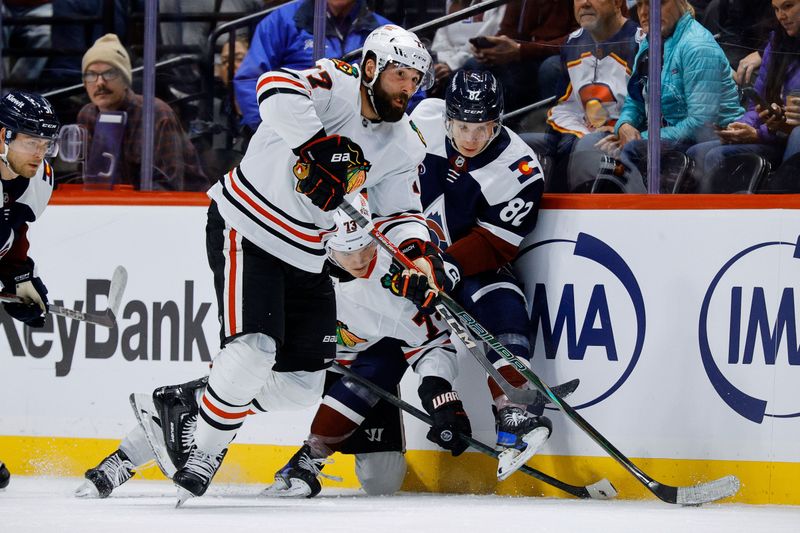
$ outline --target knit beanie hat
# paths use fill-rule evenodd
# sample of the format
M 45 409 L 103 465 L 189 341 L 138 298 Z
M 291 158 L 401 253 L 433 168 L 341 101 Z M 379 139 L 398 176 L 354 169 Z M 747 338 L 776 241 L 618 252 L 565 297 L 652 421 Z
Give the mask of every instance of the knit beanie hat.
M 132 82 L 132 71 L 130 59 L 128 54 L 116 35 L 109 33 L 97 39 L 91 48 L 87 50 L 82 59 L 82 72 L 86 72 L 87 68 L 93 63 L 98 62 L 104 62 L 109 64 L 119 70 L 129 86 Z

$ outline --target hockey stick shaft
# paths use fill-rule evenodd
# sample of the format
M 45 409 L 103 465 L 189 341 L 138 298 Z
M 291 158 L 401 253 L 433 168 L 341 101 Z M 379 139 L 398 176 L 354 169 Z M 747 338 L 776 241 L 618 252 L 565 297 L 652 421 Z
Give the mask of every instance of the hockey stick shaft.
M 703 487 L 675 487 L 659 483 L 643 471 L 619 450 L 566 402 L 559 397 L 529 368 L 476 320 L 457 302 L 443 291 L 439 291 L 437 309 L 442 312 L 458 337 L 470 348 L 476 344 L 463 330 L 463 326 L 467 328 L 479 339 L 486 343 L 531 383 L 607 453 L 657 497 L 668 503 L 704 503 L 702 499 Z M 348 202 L 344 201 L 340 206 L 356 224 L 368 231 L 375 240 L 398 261 L 410 269 L 418 270 L 413 262 L 368 220 Z M 709 482 L 706 486 L 714 485 L 714 496 L 709 501 L 734 494 L 738 489 L 738 480 L 732 476 Z M 681 490 L 692 493 L 682 499 Z M 721 490 L 716 490 L 717 484 L 724 485 Z
M 433 425 L 433 419 L 427 414 L 368 380 L 347 367 L 335 361 L 334 366 L 346 376 L 360 383 L 381 398 L 389 403 L 413 416 L 429 426 Z M 586 499 L 594 497 L 586 487 L 575 486 L 561 481 L 524 464 L 519 470 L 528 475 L 579 498 Z M 499 453 L 491 447 L 469 436 L 459 433 L 455 434 L 475 449 L 494 458 L 498 457 Z M 615 493 L 607 496 L 614 497 Z
M 118 309 L 127 281 L 127 272 L 123 266 L 117 266 L 110 282 L 109 295 L 109 308 L 103 313 L 89 313 L 53 304 L 48 304 L 48 313 L 65 317 L 84 322 L 109 328 L 116 326 L 116 319 L 115 315 Z M 15 303 L 31 305 L 36 305 L 27 302 L 17 295 L 8 293 L 0 293 L 0 302 Z

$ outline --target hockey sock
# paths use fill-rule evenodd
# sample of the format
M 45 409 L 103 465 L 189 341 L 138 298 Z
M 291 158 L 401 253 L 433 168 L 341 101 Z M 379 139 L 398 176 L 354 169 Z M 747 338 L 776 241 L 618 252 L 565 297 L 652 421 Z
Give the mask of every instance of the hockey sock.
M 245 334 L 228 343 L 216 357 L 209 376 L 208 384 L 199 402 L 199 414 L 195 436 L 195 443 L 200 450 L 213 455 L 219 454 L 233 439 L 248 414 L 254 414 L 250 407 L 252 400 L 263 386 L 275 359 L 276 345 L 272 338 L 262 334 Z
M 138 424 L 129 431 L 120 443 L 119 448 L 137 468 L 145 464 L 154 459 L 154 455 L 146 439 L 145 430 Z
M 314 458 L 324 458 L 339 450 L 344 442 L 358 427 L 363 418 L 359 416 L 360 421 L 356 422 L 323 402 L 319 408 L 311 425 L 310 434 L 307 442 L 311 448 Z
M 513 354 L 519 358 L 525 364 L 529 366 L 530 349 L 527 342 L 520 342 L 519 335 L 502 335 L 497 338 L 508 348 L 508 350 Z M 491 395 L 498 410 L 509 405 L 520 407 L 524 409 L 526 406 L 518 404 L 513 404 L 503 392 L 501 388 L 491 376 L 488 376 L 487 382 Z M 516 388 L 521 388 L 527 384 L 526 378 L 519 373 L 511 365 L 505 364 L 497 369 L 498 371 L 510 385 Z M 496 353 L 492 352 L 495 357 L 497 357 Z

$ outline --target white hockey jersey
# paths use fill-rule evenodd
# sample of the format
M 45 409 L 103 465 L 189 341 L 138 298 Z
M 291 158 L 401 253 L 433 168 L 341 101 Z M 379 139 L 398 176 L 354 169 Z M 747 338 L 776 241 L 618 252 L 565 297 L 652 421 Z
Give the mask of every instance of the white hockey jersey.
M 54 187 L 54 177 L 52 168 L 45 160 L 39 167 L 35 175 L 31 178 L 18 177 L 9 181 L 0 180 L 0 198 L 2 198 L 2 214 L 0 214 L 0 271 L 4 270 L 9 262 L 20 263 L 27 258 L 28 243 L 27 238 L 27 226 L 39 218 L 48 204 Z
M 452 382 L 455 378 L 455 361 L 456 351 L 450 339 L 450 331 L 445 321 L 437 313 L 422 316 L 415 305 L 407 299 L 396 296 L 382 286 L 381 279 L 389 270 L 392 260 L 388 253 L 381 249 L 365 277 L 346 281 L 334 280 L 337 308 L 337 362 L 348 366 L 359 354 L 386 337 L 403 341 L 406 346 L 403 350 L 408 364 L 414 365 L 424 357 L 428 364 L 437 365 L 440 370 L 433 373 Z
M 283 69 L 262 74 L 257 84 L 257 95 L 262 122 L 253 137 L 241 163 L 210 189 L 208 194 L 217 204 L 222 217 L 246 238 L 274 256 L 298 268 L 312 272 L 321 272 L 325 259 L 324 241 L 334 226 L 331 212 L 322 212 L 304 195 L 295 191 L 296 179 L 291 171 L 298 159 L 292 150 L 299 147 L 324 128 L 326 133 L 346 136 L 358 143 L 371 166 L 364 183 L 347 194 L 349 201 L 363 188 L 367 189 L 375 225 L 394 242 L 399 243 L 409 238 L 429 239 L 421 209 L 417 170 L 425 155 L 425 142 L 407 116 L 394 123 L 370 121 L 361 116 L 360 74 L 357 67 L 338 60 L 321 59 L 314 68 L 303 71 Z
M 627 86 L 632 70 L 635 57 L 644 35 L 632 20 L 627 20 L 620 30 L 606 41 L 598 44 L 588 31 L 581 28 L 571 34 L 562 49 L 561 60 L 568 73 L 562 82 L 563 94 L 556 105 L 548 113 L 548 124 L 558 132 L 571 134 L 581 137 L 604 126 L 614 126 L 620 114 L 627 92 Z

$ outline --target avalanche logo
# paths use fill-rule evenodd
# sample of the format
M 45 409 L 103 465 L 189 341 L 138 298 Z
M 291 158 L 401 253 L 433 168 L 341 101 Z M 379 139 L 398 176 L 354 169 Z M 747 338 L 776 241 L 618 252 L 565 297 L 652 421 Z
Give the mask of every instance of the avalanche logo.
M 646 314 L 642 292 L 633 272 L 621 255 L 606 243 L 588 233 L 579 233 L 576 240 L 554 239 L 537 242 L 522 249 L 514 266 L 524 284 L 531 322 L 530 336 L 533 368 L 550 386 L 579 376 L 582 385 L 574 395 L 575 409 L 592 406 L 606 399 L 622 386 L 636 367 L 642 352 L 646 328 Z
M 797 309 L 794 292 L 800 285 L 800 238 L 797 242 L 772 241 L 753 245 L 736 254 L 726 262 L 712 280 L 703 300 L 699 320 L 699 347 L 703 366 L 712 385 L 722 400 L 739 415 L 755 423 L 762 423 L 764 417 L 791 418 L 800 416 L 800 399 L 795 392 L 800 373 L 800 348 L 797 336 Z
M 447 224 L 444 201 L 444 195 L 440 195 L 437 199 L 433 201 L 425 211 L 426 220 L 429 230 L 431 241 L 441 249 L 445 249 L 450 245 L 449 233 L 447 228 Z

